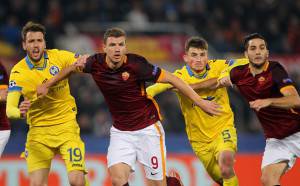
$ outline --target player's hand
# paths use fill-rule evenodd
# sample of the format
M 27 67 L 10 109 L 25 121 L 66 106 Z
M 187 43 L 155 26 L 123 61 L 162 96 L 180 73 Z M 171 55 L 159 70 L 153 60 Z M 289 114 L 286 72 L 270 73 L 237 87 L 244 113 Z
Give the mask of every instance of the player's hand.
M 24 101 L 21 102 L 19 106 L 20 112 L 22 118 L 26 118 L 27 111 L 28 111 L 31 105 L 29 100 L 26 98 L 25 97 Z
M 6 89 L 0 89 L 0 102 L 5 102 L 7 98 L 8 90 Z
M 218 80 L 218 86 L 229 87 L 229 86 L 233 87 L 233 85 L 231 81 L 229 76 L 225 77 L 224 77 Z
M 262 108 L 264 108 L 270 106 L 272 102 L 271 101 L 270 99 L 258 99 L 254 101 L 251 101 L 249 102 L 250 106 L 250 108 L 252 108 L 256 110 L 257 111 L 258 111 Z
M 49 88 L 45 85 L 47 84 L 40 84 L 42 85 L 38 85 L 37 88 L 37 96 L 38 98 L 42 98 L 42 97 L 46 96 L 49 90 Z
M 196 103 L 196 105 L 200 107 L 203 111 L 212 116 L 215 115 L 220 115 L 222 114 L 221 107 L 220 105 L 212 101 L 205 100 L 201 100 L 201 101 L 197 103 L 199 104 Z
M 84 69 L 87 61 L 87 58 L 90 56 L 86 54 L 87 55 L 80 56 L 74 64 L 75 68 L 80 70 L 81 71 Z

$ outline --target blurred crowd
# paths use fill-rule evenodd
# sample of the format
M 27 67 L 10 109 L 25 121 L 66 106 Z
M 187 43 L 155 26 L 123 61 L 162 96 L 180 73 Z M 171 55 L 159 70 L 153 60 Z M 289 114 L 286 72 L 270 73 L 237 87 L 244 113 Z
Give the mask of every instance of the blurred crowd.
M 128 1 L 120 0 L 55 0 L 47 1 L 33 0 L 29 1 L 23 0 L 0 0 L 0 58 L 9 53 L 20 56 L 25 55 L 21 51 L 21 27 L 29 20 L 43 23 L 47 29 L 47 48 L 56 48 L 59 40 L 63 45 L 68 38 L 64 37 L 66 25 L 77 24 L 84 22 L 91 22 L 99 24 L 107 22 L 119 22 L 127 21 L 138 28 L 156 22 L 181 23 L 188 23 L 194 26 L 201 36 L 207 39 L 210 45 L 219 53 L 242 52 L 241 45 L 244 35 L 251 32 L 260 32 L 266 37 L 271 53 L 282 54 L 296 54 L 300 52 L 300 0 L 287 0 L 283 1 L 277 0 L 206 0 L 132 0 Z M 81 127 L 82 133 L 93 133 L 99 136 L 106 136 L 112 123 L 111 117 L 100 92 L 94 83 L 88 75 L 74 75 L 71 79 L 70 84 L 78 105 L 78 121 Z M 185 127 L 175 93 L 164 93 L 157 98 L 164 117 L 164 124 L 166 131 L 183 132 Z M 236 114 L 235 118 L 239 131 L 254 132 L 259 131 L 260 127 L 257 120 L 247 107 L 247 103 L 234 91 L 230 90 L 232 107 Z M 77 39 L 78 43 L 88 43 L 87 39 L 83 37 L 84 41 Z M 295 73 L 295 77 L 300 83 L 299 73 Z M 21 124 L 12 127 L 23 130 Z M 85 51 L 90 51 L 84 44 Z M 72 26 L 68 30 L 72 32 Z
M 221 0 L 132 0 L 128 1 L 120 0 L 57 0 L 45 1 L 33 0 L 29 1 L 23 0 L 0 0 L 0 22 L 1 26 L 0 35 L 0 39 L 4 40 L 14 45 L 19 46 L 20 36 L 19 38 L 20 27 L 28 20 L 33 20 L 44 23 L 47 27 L 48 31 L 48 46 L 53 47 L 55 43 L 53 37 L 63 32 L 64 25 L 70 22 L 74 23 L 87 22 L 95 22 L 100 24 L 104 22 L 111 22 L 128 21 L 140 26 L 154 22 L 174 22 L 191 23 L 197 30 L 202 35 L 220 52 L 230 52 L 240 50 L 242 38 L 246 33 L 258 31 L 265 35 L 270 44 L 270 48 L 272 52 L 281 53 L 295 53 L 300 52 L 300 0 L 287 0 L 283 1 L 279 0 Z

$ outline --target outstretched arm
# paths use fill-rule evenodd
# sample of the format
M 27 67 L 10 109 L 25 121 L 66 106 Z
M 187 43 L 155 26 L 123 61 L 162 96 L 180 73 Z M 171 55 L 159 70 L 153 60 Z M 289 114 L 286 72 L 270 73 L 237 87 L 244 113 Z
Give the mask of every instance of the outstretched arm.
M 164 74 L 158 81 L 162 83 L 169 83 L 171 84 L 186 96 L 190 98 L 194 103 L 202 109 L 209 114 L 214 115 L 218 115 L 222 112 L 218 109 L 220 109 L 220 106 L 214 102 L 210 101 L 204 100 L 187 84 L 182 80 L 174 75 L 166 71 L 163 71 Z
M 270 106 L 281 108 L 285 109 L 298 108 L 300 107 L 300 98 L 297 91 L 294 86 L 289 86 L 282 89 L 281 92 L 283 95 L 283 97 L 277 98 L 258 99 L 254 101 L 248 102 L 250 103 L 250 107 L 258 111 L 262 108 L 264 108 Z
M 72 72 L 76 71 L 77 70 L 82 70 L 85 66 L 87 57 L 89 56 L 85 55 L 80 57 L 79 57 L 77 61 L 71 65 L 61 70 L 60 72 L 50 79 L 43 84 L 38 86 L 37 89 L 37 95 L 38 97 L 42 97 L 46 95 L 47 94 L 50 87 L 51 87 L 60 81 L 70 76 Z

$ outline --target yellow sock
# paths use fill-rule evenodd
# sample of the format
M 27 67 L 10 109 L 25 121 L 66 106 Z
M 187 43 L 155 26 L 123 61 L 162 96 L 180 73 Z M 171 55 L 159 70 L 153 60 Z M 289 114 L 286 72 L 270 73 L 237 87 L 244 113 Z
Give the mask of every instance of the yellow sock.
M 223 179 L 223 186 L 238 186 L 238 180 L 236 175 L 235 175 L 231 178 L 227 179 Z

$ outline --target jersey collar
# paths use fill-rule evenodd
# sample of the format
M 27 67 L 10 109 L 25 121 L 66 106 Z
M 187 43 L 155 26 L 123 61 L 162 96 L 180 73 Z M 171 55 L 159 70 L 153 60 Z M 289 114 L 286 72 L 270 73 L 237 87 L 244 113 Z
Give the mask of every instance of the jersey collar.
M 186 65 L 186 69 L 187 69 L 189 75 L 192 76 L 193 76 L 199 79 L 205 79 L 203 78 L 207 77 L 208 72 L 210 69 L 210 68 L 209 64 L 206 64 L 205 71 L 205 73 L 200 75 L 201 74 L 196 74 L 194 73 L 189 65 Z
M 46 68 L 47 64 L 47 60 L 49 59 L 46 50 L 44 53 L 43 59 L 44 57 L 44 63 L 42 67 L 35 67 L 35 66 L 30 60 L 29 56 L 27 55 L 25 59 L 26 63 L 30 70 L 33 70 L 31 69 L 36 68 L 38 70 L 42 70 Z

